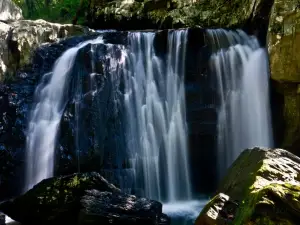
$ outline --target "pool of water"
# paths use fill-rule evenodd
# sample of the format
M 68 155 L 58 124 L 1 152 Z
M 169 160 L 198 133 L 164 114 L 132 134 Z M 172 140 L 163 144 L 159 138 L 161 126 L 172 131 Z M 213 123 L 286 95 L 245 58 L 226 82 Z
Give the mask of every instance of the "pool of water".
M 207 202 L 207 200 L 197 201 L 198 200 L 194 200 L 192 201 L 180 202 L 176 202 L 163 204 L 163 212 L 168 215 L 171 219 L 171 225 L 193 225 L 195 220 Z

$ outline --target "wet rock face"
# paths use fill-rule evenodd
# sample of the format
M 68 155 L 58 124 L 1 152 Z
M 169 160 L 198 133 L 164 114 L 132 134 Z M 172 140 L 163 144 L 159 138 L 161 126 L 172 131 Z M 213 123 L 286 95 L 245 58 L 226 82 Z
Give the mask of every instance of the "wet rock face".
M 298 148 L 300 141 L 299 131 L 300 123 L 300 99 L 299 95 L 300 73 L 300 59 L 299 55 L 300 45 L 300 35 L 299 22 L 298 18 L 300 14 L 299 1 L 295 0 L 289 0 L 283 1 L 275 0 L 271 16 L 268 34 L 268 43 L 270 59 L 271 76 L 275 84 L 274 86 L 280 98 L 284 99 L 280 110 L 284 121 L 283 122 L 282 133 L 283 139 L 281 143 L 280 143 L 282 147 L 291 151 L 297 155 L 300 155 L 299 148 Z
M 46 224 L 70 225 L 75 224 L 83 225 L 90 224 L 139 224 L 143 223 L 151 225 L 160 224 L 169 224 L 169 218 L 162 214 L 162 204 L 158 202 L 143 198 L 139 198 L 135 196 L 122 193 L 113 185 L 107 182 L 100 174 L 92 172 L 93 173 L 81 173 L 65 176 L 52 178 L 44 180 L 23 195 L 9 201 L 0 204 L 0 210 L 13 219 L 24 224 Z
M 281 149 L 265 149 L 256 148 L 246 150 L 242 153 L 229 170 L 227 175 L 219 187 L 218 193 L 225 193 L 231 201 L 238 203 L 238 208 L 233 214 L 233 224 L 241 225 L 244 224 L 257 224 L 261 225 L 266 224 L 289 224 L 296 225 L 300 219 L 299 208 L 300 172 L 300 158 L 285 150 Z M 212 200 L 203 210 L 197 221 L 207 214 L 209 208 L 216 204 Z M 216 217 L 223 217 L 221 212 Z M 214 224 L 224 224 L 218 222 Z
M 20 120 L 18 119 L 19 111 L 17 111 L 17 105 L 14 104 L 12 99 L 15 97 L 15 92 L 8 86 L 4 85 L 0 85 L 0 172 L 0 198 L 1 198 L 12 191 L 16 191 L 18 189 L 10 181 L 15 179 L 19 179 L 17 169 L 22 164 L 24 156 L 23 151 L 24 135 L 22 130 L 23 126 Z
M 19 20 L 23 18 L 22 14 L 22 10 L 18 7 L 10 0 L 1 0 L 0 5 L 0 21 L 6 21 L 6 22 Z
M 0 90 L 0 101 L 1 105 L 0 110 L 0 167 L 3 168 L 3 174 L 1 171 L 0 190 L 0 199 L 22 192 L 22 185 L 24 181 L 24 174 L 25 145 L 27 122 L 27 117 L 30 112 L 35 88 L 40 78 L 44 73 L 49 72 L 57 58 L 67 49 L 89 38 L 93 38 L 93 36 L 83 36 L 60 42 L 59 44 L 45 45 L 37 50 L 34 55 L 32 64 L 18 71 L 15 76 L 15 81 L 1 85 Z

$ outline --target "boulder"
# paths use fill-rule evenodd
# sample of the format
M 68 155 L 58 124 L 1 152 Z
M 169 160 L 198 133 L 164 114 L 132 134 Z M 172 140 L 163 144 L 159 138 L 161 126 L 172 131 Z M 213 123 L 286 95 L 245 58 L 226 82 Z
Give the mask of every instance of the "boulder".
M 86 27 L 80 26 L 74 26 L 70 24 L 64 24 L 50 23 L 43 20 L 37 20 L 33 21 L 29 20 L 21 20 L 6 24 L 0 22 L 0 81 L 6 80 L 10 80 L 14 79 L 16 71 L 20 68 L 31 62 L 32 57 L 35 50 L 43 44 L 48 43 L 53 43 L 63 39 L 67 37 L 73 36 L 93 33 L 93 30 Z
M 5 202 L 0 205 L 0 210 L 14 220 L 26 224 L 65 224 L 66 221 L 71 224 L 75 224 L 80 208 L 80 200 L 86 190 L 95 189 L 102 191 L 115 192 L 119 193 L 121 191 L 113 185 L 109 183 L 98 173 L 93 172 L 91 173 L 81 173 L 65 176 L 51 178 L 43 180 L 23 195 L 11 200 Z
M 144 198 L 139 198 L 135 196 L 122 193 L 118 188 L 108 182 L 99 174 L 95 172 L 90 173 L 79 173 L 71 175 L 50 178 L 42 181 L 23 195 L 9 201 L 0 204 L 0 210 L 13 219 L 23 224 L 40 225 L 72 225 L 76 224 L 81 225 L 111 224 L 126 225 L 130 224 L 133 225 L 137 224 L 154 225 L 158 224 L 165 225 L 170 224 L 170 220 L 166 215 L 162 214 L 162 203 Z
M 300 155 L 298 147 L 300 142 L 300 93 L 300 58 L 299 54 L 300 46 L 300 24 L 299 20 L 300 12 L 299 1 L 295 0 L 287 0 L 283 1 L 279 0 L 275 0 L 271 14 L 268 32 L 268 44 L 270 59 L 271 78 L 275 81 L 275 89 L 279 95 L 283 100 L 282 109 L 281 109 L 283 116 L 283 124 L 282 133 L 283 139 L 281 147 L 291 151 L 295 154 Z
M 135 196 L 121 193 L 116 194 L 109 192 L 101 192 L 97 190 L 91 190 L 87 191 L 83 198 L 81 199 L 81 203 L 83 208 L 80 212 L 79 220 L 78 224 L 83 225 L 98 225 L 100 220 L 102 224 L 123 225 L 122 224 L 138 225 L 142 224 L 147 225 L 154 225 L 158 224 L 165 225 L 170 224 L 170 220 L 166 215 L 162 214 L 162 204 L 156 201 L 151 200 L 144 198 L 139 198 Z
M 278 224 L 294 225 L 299 224 L 300 218 L 300 200 L 299 196 L 300 186 L 300 158 L 285 150 L 281 149 L 274 149 L 255 148 L 245 150 L 231 166 L 217 193 L 223 193 L 228 195 L 229 200 L 238 204 L 238 207 L 233 207 L 228 215 L 228 207 L 224 207 L 224 202 L 220 204 L 216 197 L 203 209 L 196 221 L 197 225 L 211 224 L 227 224 L 230 217 L 235 225 L 248 225 L 252 224 L 259 225 L 280 225 Z M 215 223 L 206 223 L 204 222 L 208 214 L 208 210 L 214 206 L 216 208 L 216 204 L 220 206 L 215 212 Z M 227 211 L 227 215 L 222 215 L 220 208 L 224 208 L 222 211 Z M 224 223 L 224 218 L 228 219 Z
M 203 209 L 198 217 L 195 222 L 195 225 L 210 225 L 221 224 L 223 225 L 231 223 L 234 219 L 234 215 L 239 205 L 235 202 L 230 201 L 230 200 L 229 196 L 222 193 L 218 193 L 214 198 L 212 198 Z
M 22 14 L 22 10 L 18 7 L 10 0 L 1 0 L 0 5 L 0 21 L 6 21 L 6 22 L 19 20 L 23 18 Z

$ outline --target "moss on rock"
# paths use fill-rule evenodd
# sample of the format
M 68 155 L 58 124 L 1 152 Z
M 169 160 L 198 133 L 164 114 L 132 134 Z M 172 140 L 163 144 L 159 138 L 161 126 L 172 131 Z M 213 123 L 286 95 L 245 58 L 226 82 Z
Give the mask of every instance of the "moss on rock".
M 220 27 L 243 27 L 247 24 L 255 19 L 258 19 L 257 15 L 264 17 L 265 12 L 269 13 L 272 1 L 274 0 L 235 0 L 231 1 L 223 0 L 204 0 L 193 2 L 194 1 L 171 0 L 162 0 L 156 1 L 152 0 L 136 1 L 127 1 L 117 0 L 115 1 L 101 2 L 94 4 L 89 8 L 87 9 L 88 23 L 92 28 L 106 28 L 127 29 L 168 28 L 191 27 L 198 26 L 207 28 Z M 267 21 L 269 18 L 263 18 Z M 128 24 L 124 23 L 125 20 Z
M 287 0 L 283 1 L 279 0 L 275 0 L 270 19 L 270 22 L 268 32 L 268 43 L 270 59 L 271 76 L 273 80 L 277 81 L 279 90 L 284 96 L 283 115 L 284 113 L 284 125 L 285 127 L 282 147 L 294 152 L 295 154 L 300 155 L 298 149 L 298 145 L 300 141 L 299 129 L 300 125 L 300 107 L 299 90 L 297 87 L 300 82 L 300 57 L 299 53 L 300 49 L 300 0 Z
M 296 225 L 300 218 L 300 159 L 291 153 L 281 149 L 265 149 L 256 148 L 246 150 L 241 154 L 231 167 L 227 175 L 219 188 L 218 193 L 224 193 L 229 196 L 231 200 L 239 202 L 239 206 L 234 215 L 233 224 L 238 225 L 258 225 L 273 225 L 277 224 L 288 225 Z M 203 213 L 198 216 L 201 217 Z M 216 222 L 215 224 L 221 224 Z
M 72 214 L 77 215 L 80 209 L 80 198 L 84 195 L 86 190 L 96 189 L 100 191 L 104 191 L 120 193 L 120 190 L 113 185 L 109 183 L 98 173 L 93 172 L 91 173 L 82 173 L 65 176 L 49 178 L 42 181 L 23 195 L 12 200 L 0 204 L 0 210 L 15 220 L 24 223 L 32 224 L 32 220 L 36 222 L 33 224 L 44 224 L 46 220 L 48 224 L 63 224 L 67 218 L 67 224 L 72 224 Z M 73 222 L 77 220 L 76 216 Z

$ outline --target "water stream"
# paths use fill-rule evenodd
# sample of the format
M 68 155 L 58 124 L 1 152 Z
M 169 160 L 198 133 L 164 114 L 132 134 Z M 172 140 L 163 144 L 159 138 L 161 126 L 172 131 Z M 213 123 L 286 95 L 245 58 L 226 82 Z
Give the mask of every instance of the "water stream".
M 268 147 L 273 147 L 273 139 L 271 123 L 271 118 L 269 98 L 269 80 L 268 57 L 264 49 L 260 47 L 257 39 L 253 36 L 249 36 L 241 30 L 235 31 L 227 31 L 221 29 L 217 30 L 208 30 L 208 41 L 214 52 L 210 60 L 210 66 L 211 74 L 216 75 L 216 87 L 220 101 L 218 121 L 218 165 L 219 179 L 223 178 L 228 168 L 244 149 L 257 146 Z
M 36 184 L 42 180 L 50 177 L 53 175 L 55 155 L 56 139 L 61 118 L 68 100 L 68 95 L 70 79 L 70 75 L 72 71 L 76 56 L 79 50 L 88 44 L 99 43 L 103 42 L 102 38 L 98 38 L 94 40 L 84 42 L 75 47 L 69 49 L 59 58 L 57 60 L 53 68 L 52 72 L 43 75 L 41 80 L 34 93 L 34 100 L 31 112 L 30 111 L 26 140 L 26 181 L 24 191 L 31 189 Z
M 132 159 L 136 168 L 137 185 L 144 191 L 143 195 L 153 199 L 170 202 L 174 201 L 191 199 L 191 189 L 189 175 L 187 143 L 187 131 L 185 105 L 185 88 L 184 84 L 185 62 L 186 40 L 187 30 L 171 31 L 168 35 L 168 45 L 166 58 L 162 59 L 156 56 L 153 42 L 155 37 L 155 33 L 131 33 L 129 37 L 131 49 L 128 59 L 127 70 L 125 77 L 125 85 L 126 89 L 125 98 L 127 129 L 127 142 L 129 151 L 132 152 Z

